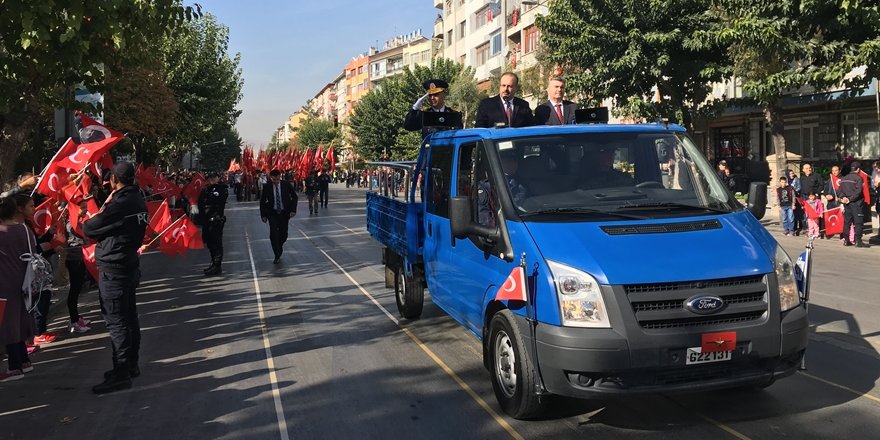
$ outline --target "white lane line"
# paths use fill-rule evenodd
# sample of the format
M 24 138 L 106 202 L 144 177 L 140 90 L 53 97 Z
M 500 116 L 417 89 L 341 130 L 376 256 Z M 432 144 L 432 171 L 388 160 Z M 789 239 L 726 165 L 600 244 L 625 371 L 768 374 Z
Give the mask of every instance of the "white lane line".
M 245 230 L 246 241 L 252 272 L 258 307 L 260 323 L 267 364 L 272 391 L 278 422 L 279 433 L 282 440 L 289 440 L 288 430 L 280 395 L 277 377 L 275 370 L 274 361 L 271 349 L 262 301 L 260 289 L 248 232 Z
M 359 283 L 338 263 L 322 249 L 316 246 L 317 249 L 341 272 L 372 302 L 393 322 L 432 360 L 463 390 L 500 426 L 515 440 L 524 440 L 524 437 L 517 431 L 483 399 L 450 367 L 409 329 L 401 325 L 399 320 L 393 315 L 383 306 Z M 299 232 L 307 239 L 311 241 L 311 239 L 303 230 L 298 228 Z
M 368 232 L 365 229 L 358 231 L 351 229 L 343 225 L 338 222 L 334 222 L 334 223 L 347 230 L 353 234 L 364 234 Z
M 28 411 L 30 411 L 43 408 L 50 406 L 46 404 L 42 405 L 36 406 L 11 411 L 0 413 L 0 417 L 11 415 Z

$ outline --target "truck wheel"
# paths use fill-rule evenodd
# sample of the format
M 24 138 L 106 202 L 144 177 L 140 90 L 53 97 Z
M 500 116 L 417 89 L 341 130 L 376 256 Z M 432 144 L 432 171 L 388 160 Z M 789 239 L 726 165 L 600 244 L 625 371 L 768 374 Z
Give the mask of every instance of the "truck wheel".
M 412 319 L 419 318 L 423 310 L 424 296 L 424 287 L 420 276 L 417 270 L 413 269 L 413 275 L 409 277 L 405 275 L 405 271 L 403 267 L 398 267 L 395 272 L 394 281 L 395 294 L 398 311 L 401 317 L 408 319 Z
M 534 392 L 536 385 L 536 369 L 527 353 L 522 336 L 513 321 L 513 313 L 508 310 L 502 310 L 494 315 L 490 324 L 488 352 L 494 392 L 498 403 L 507 414 L 517 419 L 524 419 L 538 416 L 544 409 L 545 401 Z

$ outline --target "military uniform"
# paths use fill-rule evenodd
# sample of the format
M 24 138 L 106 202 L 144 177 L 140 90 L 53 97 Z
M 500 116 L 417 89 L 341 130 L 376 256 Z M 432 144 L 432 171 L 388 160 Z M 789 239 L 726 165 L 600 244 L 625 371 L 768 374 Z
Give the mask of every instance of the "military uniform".
M 420 108 L 423 99 L 420 99 L 406 115 L 403 125 L 404 129 L 411 131 L 421 130 L 423 139 L 432 133 L 449 129 L 449 127 L 423 127 L 422 112 Z M 422 84 L 428 94 L 425 97 L 436 94 L 445 93 L 449 86 L 445 81 L 435 79 L 426 81 Z M 434 108 L 430 106 L 425 112 L 460 113 L 448 107 L 444 104 L 439 108 Z M 460 126 L 458 128 L 464 128 Z
M 199 197 L 199 212 L 202 217 L 202 238 L 211 255 L 211 265 L 205 271 L 205 275 L 212 275 L 221 273 L 221 266 L 223 255 L 223 230 L 226 219 L 224 214 L 225 206 L 228 196 L 228 190 L 226 185 L 219 183 L 206 186 Z

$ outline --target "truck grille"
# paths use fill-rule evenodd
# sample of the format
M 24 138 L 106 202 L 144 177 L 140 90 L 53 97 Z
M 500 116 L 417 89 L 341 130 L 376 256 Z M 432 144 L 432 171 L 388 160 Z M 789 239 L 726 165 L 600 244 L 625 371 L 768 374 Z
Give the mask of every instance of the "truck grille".
M 769 307 L 767 295 L 767 282 L 763 275 L 754 276 L 700 281 L 623 285 L 624 289 L 641 328 L 646 329 L 662 329 L 725 325 L 759 320 L 763 318 Z M 710 315 L 700 315 L 690 312 L 685 307 L 686 300 L 697 295 L 707 295 L 718 296 L 725 301 L 725 309 Z

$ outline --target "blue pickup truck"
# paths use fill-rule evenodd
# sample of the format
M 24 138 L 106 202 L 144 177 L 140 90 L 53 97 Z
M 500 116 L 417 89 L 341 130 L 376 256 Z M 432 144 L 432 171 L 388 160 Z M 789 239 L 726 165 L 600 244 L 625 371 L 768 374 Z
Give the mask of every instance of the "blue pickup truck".
M 766 184 L 751 184 L 748 208 L 733 197 L 681 126 L 660 124 L 601 124 L 546 127 L 453 130 L 432 134 L 425 140 L 417 162 L 410 165 L 412 180 L 402 199 L 372 191 L 367 194 L 368 232 L 382 244 L 388 285 L 394 287 L 400 316 L 411 319 L 420 317 L 427 288 L 434 303 L 482 340 L 484 361 L 501 408 L 516 419 L 539 415 L 551 394 L 590 399 L 650 392 L 690 391 L 738 387 L 764 387 L 796 371 L 805 353 L 808 331 L 806 303 L 799 290 L 794 262 L 759 222 L 766 205 Z

